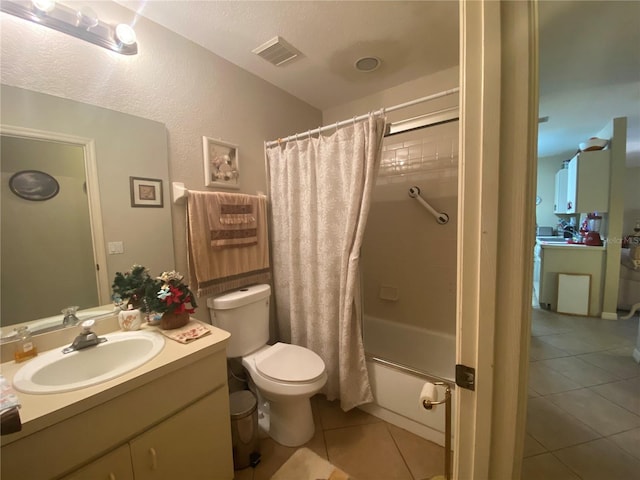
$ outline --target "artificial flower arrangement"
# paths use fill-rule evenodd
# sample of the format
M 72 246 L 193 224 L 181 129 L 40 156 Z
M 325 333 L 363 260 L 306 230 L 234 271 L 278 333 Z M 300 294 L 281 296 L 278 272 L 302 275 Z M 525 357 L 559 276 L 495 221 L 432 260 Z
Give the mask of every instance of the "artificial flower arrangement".
M 172 318 L 179 317 L 182 324 L 188 323 L 190 313 L 194 313 L 197 304 L 194 296 L 190 289 L 183 281 L 183 276 L 176 271 L 164 272 L 158 277 L 152 278 L 146 268 L 140 265 L 133 265 L 130 271 L 123 273 L 117 272 L 112 286 L 114 303 L 122 309 L 138 308 L 143 312 L 151 314 L 162 314 L 162 319 L 160 323 L 161 328 L 178 328 L 174 326 L 169 326 Z M 156 316 L 148 315 L 149 321 Z
M 178 314 L 185 312 L 192 314 L 197 306 L 194 295 L 189 288 L 183 281 L 183 276 L 174 270 L 169 272 L 163 272 L 161 276 L 157 278 L 154 284 L 157 288 L 153 288 L 155 295 L 147 297 L 148 305 L 151 311 L 162 313 L 168 312 Z
M 142 265 L 134 264 L 130 270 L 126 272 L 116 272 L 112 287 L 112 298 L 115 304 L 123 310 L 131 308 L 135 309 L 139 308 L 143 311 L 148 311 L 144 301 L 149 295 L 153 287 L 154 282 L 146 268 Z

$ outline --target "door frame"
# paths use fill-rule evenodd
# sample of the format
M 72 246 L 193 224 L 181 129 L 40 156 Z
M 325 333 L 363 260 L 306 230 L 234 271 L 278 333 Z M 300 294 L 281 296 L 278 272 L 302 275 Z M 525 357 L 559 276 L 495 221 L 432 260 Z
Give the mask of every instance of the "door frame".
M 534 244 L 538 89 L 537 46 L 537 1 L 497 2 L 490 0 L 466 1 L 460 1 L 460 75 L 461 95 L 459 199 L 456 363 L 475 368 L 475 391 L 457 388 L 454 457 L 454 479 L 505 479 L 520 478 L 526 414 L 528 357 L 530 329 L 533 248 Z

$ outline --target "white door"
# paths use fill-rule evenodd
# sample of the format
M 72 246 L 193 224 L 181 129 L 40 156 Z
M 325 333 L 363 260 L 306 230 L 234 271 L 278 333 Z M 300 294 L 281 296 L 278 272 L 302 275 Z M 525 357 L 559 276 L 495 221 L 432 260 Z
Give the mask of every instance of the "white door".
M 523 445 L 526 408 L 526 385 L 535 217 L 534 212 L 537 127 L 537 19 L 535 2 L 500 2 L 483 0 L 479 1 L 461 1 L 461 96 L 458 255 L 457 363 L 475 368 L 475 391 L 457 388 L 454 457 L 454 479 L 497 480 L 519 478 Z

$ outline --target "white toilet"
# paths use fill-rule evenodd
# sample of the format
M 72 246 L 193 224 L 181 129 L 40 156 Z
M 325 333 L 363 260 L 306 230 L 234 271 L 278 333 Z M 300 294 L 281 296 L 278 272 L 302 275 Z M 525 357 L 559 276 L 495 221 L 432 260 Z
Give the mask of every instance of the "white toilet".
M 324 362 L 316 353 L 303 347 L 282 343 L 268 346 L 269 334 L 269 309 L 270 285 L 260 284 L 234 291 L 215 298 L 208 298 L 207 303 L 210 310 L 213 325 L 229 332 L 231 336 L 227 348 L 227 358 L 242 357 L 242 363 L 248 372 L 260 395 L 269 405 L 267 410 L 259 401 L 259 408 L 265 421 L 261 421 L 261 425 L 275 441 L 285 446 L 300 446 L 313 438 L 315 428 L 309 399 L 322 388 L 327 380 Z

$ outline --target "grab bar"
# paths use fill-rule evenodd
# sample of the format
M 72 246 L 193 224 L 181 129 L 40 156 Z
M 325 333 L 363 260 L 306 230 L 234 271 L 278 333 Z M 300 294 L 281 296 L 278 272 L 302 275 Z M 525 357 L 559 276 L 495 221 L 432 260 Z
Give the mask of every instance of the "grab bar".
M 408 193 L 410 197 L 418 200 L 436 219 L 437 223 L 443 225 L 449 222 L 449 217 L 446 213 L 437 211 L 428 203 L 420 196 L 420 189 L 417 185 L 412 187 L 410 187 Z

